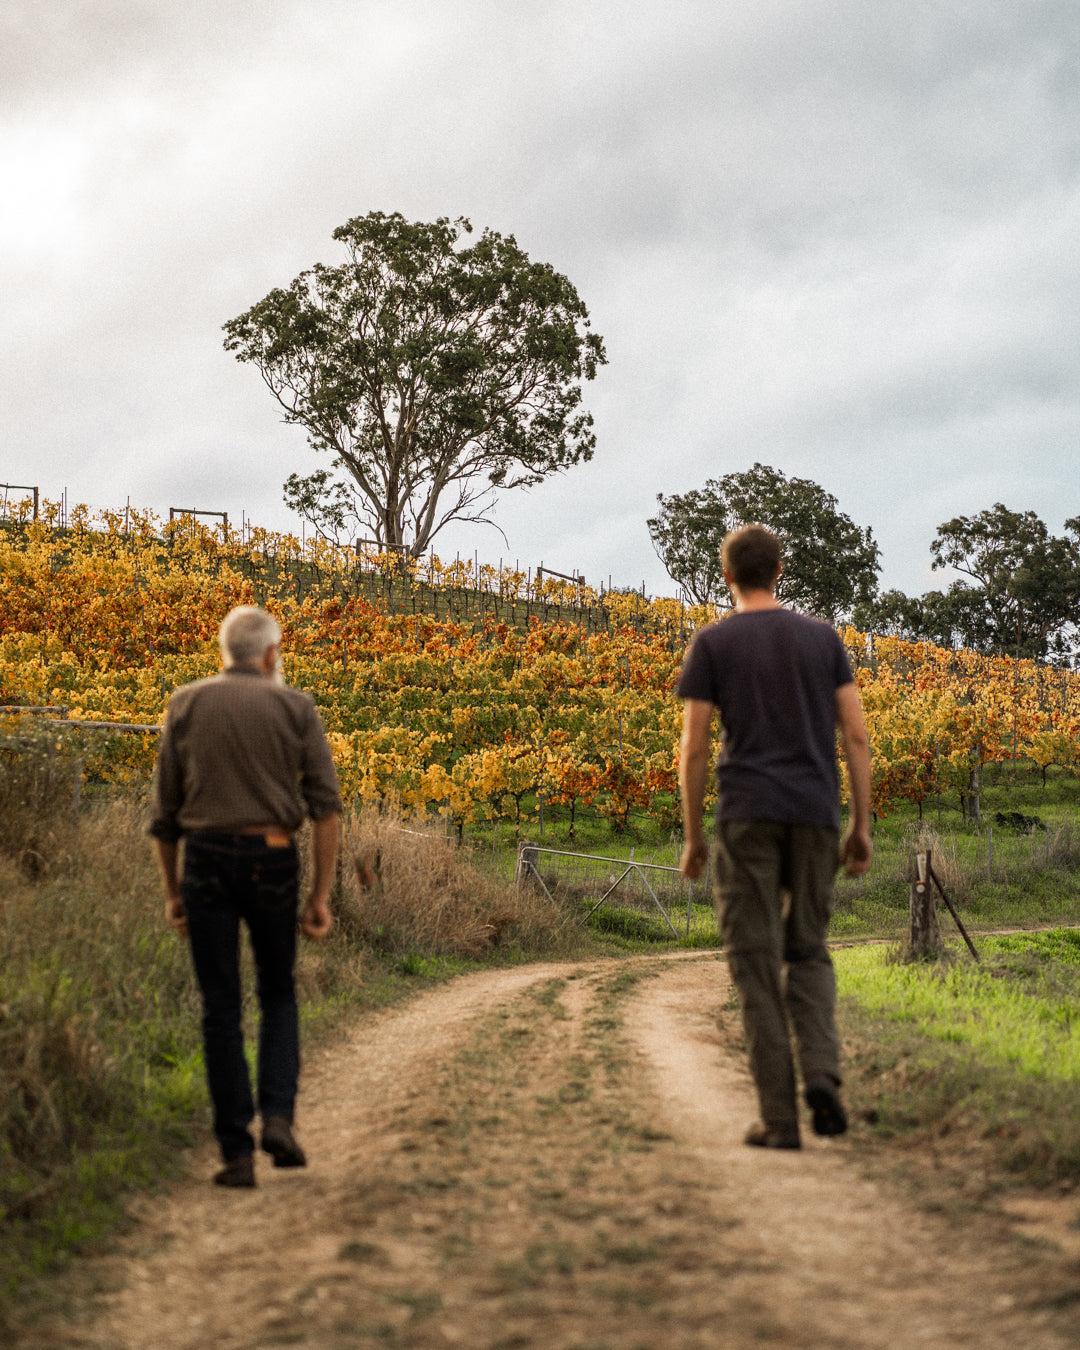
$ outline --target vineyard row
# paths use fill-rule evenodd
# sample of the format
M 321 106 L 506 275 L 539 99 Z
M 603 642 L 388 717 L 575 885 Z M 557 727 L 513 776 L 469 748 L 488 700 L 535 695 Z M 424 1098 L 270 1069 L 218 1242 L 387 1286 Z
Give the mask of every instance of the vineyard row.
M 216 628 L 234 603 L 264 602 L 283 624 L 286 679 L 309 692 L 320 707 L 347 795 L 358 800 L 394 800 L 405 810 L 442 812 L 457 821 L 521 820 L 542 802 L 601 813 L 623 826 L 635 812 L 677 825 L 677 751 L 682 708 L 672 691 L 686 640 L 713 612 L 606 592 L 606 627 L 590 627 L 581 605 L 560 618 L 513 614 L 512 578 L 502 578 L 465 613 L 458 577 L 436 581 L 369 569 L 373 591 L 357 588 L 355 557 L 347 565 L 322 540 L 299 544 L 268 535 L 243 555 L 188 521 L 180 531 L 143 517 L 139 528 L 120 529 L 123 512 L 61 532 L 42 521 L 0 530 L 0 704 L 67 704 L 72 719 L 159 723 L 170 690 L 217 669 Z M 874 749 L 873 806 L 880 814 L 898 802 L 969 793 L 984 763 L 1012 758 L 1076 768 L 1080 743 L 1080 689 L 1075 674 L 1022 661 L 996 659 L 848 631 L 843 634 L 859 679 Z M 88 774 L 107 780 L 147 776 L 153 758 L 153 736 L 100 737 L 83 755 Z M 545 579 L 544 604 L 559 604 L 561 582 Z M 433 592 L 446 598 L 445 614 L 430 603 Z

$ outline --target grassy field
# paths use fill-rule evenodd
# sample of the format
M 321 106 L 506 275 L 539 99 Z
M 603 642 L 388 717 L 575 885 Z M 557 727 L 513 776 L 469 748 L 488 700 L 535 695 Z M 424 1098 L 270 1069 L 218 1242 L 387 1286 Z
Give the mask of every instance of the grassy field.
M 980 963 L 961 951 L 935 967 L 890 959 L 890 950 L 881 946 L 852 947 L 837 954 L 838 977 L 846 993 L 871 1014 L 888 1014 L 894 1021 L 914 1023 L 927 1040 L 962 1046 L 988 1068 L 1007 1067 L 1033 1079 L 1067 1081 L 1080 1079 L 1080 1022 L 1076 1017 L 1080 988 L 1080 929 L 1061 928 L 1007 936 L 988 936 L 980 938 Z
M 1044 786 L 1040 770 L 1023 764 L 983 789 L 981 821 L 966 820 L 955 804 L 943 804 L 940 820 L 935 810 L 920 819 L 914 807 L 901 808 L 874 823 L 875 858 L 870 874 L 858 880 L 839 875 L 832 936 L 835 941 L 902 940 L 909 930 L 909 898 L 916 848 L 932 848 L 934 869 L 969 931 L 1080 922 L 1080 822 L 1075 811 L 1080 786 L 1070 774 L 1051 772 Z M 579 823 L 572 838 L 564 821 L 554 820 L 541 836 L 535 829 L 530 838 L 544 851 L 542 870 L 553 893 L 589 907 L 590 897 L 598 898 L 619 868 L 559 858 L 560 850 L 677 868 L 682 839 L 654 824 L 619 836 L 601 821 L 588 830 Z M 676 940 L 643 885 L 623 882 L 592 920 L 633 950 L 635 942 L 669 943 Z M 712 946 L 718 939 L 715 915 L 706 887 L 688 888 L 671 878 L 651 878 L 678 932 L 680 946 Z M 515 843 L 513 832 L 498 827 L 466 834 L 493 868 L 509 879 L 513 874 Z M 1015 811 L 1046 824 L 1027 832 L 995 823 L 996 814 Z M 941 907 L 942 933 L 957 932 L 949 914 Z

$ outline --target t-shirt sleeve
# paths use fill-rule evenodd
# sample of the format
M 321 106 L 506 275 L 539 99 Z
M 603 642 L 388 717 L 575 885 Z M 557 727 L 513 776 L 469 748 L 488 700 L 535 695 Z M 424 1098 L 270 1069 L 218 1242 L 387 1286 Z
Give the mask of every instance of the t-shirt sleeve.
M 687 651 L 675 687 L 675 694 L 682 699 L 694 699 L 717 703 L 716 683 L 712 657 L 701 630 L 693 638 Z
M 854 678 L 848 654 L 839 635 L 835 633 L 835 686 L 839 688 L 846 684 L 854 682 Z

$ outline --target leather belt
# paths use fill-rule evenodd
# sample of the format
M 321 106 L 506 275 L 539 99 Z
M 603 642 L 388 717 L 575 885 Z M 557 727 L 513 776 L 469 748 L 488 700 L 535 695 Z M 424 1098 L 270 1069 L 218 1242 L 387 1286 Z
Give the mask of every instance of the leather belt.
M 230 833 L 263 838 L 268 847 L 288 847 L 292 841 L 292 836 L 291 832 L 282 827 L 275 825 L 267 826 L 251 826 L 243 827 Z

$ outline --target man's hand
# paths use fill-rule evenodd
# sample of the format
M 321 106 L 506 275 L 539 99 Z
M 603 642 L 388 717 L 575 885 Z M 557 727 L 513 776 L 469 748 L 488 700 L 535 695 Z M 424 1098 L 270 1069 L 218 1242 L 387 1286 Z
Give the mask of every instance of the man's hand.
M 691 881 L 698 879 L 703 873 L 708 863 L 709 855 L 708 844 L 703 835 L 695 838 L 687 838 L 680 860 L 679 869 L 682 876 Z
M 155 839 L 154 843 L 166 899 L 165 906 L 165 921 L 180 938 L 186 938 L 188 933 L 186 914 L 180 891 L 178 864 L 179 847 L 177 842 Z
M 837 717 L 851 788 L 851 812 L 850 823 L 841 843 L 840 859 L 848 876 L 857 876 L 867 872 L 874 854 L 869 830 L 871 770 L 869 739 L 856 683 L 850 681 L 836 690 Z
M 329 899 L 337 854 L 340 825 L 340 814 L 334 813 L 313 822 L 312 829 L 312 846 L 314 870 L 314 877 L 312 893 L 301 915 L 300 925 L 301 931 L 307 938 L 318 941 L 324 939 L 331 930 L 333 920 L 330 912 Z
M 873 847 L 871 838 L 867 829 L 851 826 L 846 833 L 841 843 L 840 858 L 847 876 L 857 876 L 865 873 L 870 867 L 873 854 Z
M 186 938 L 188 933 L 186 913 L 180 891 L 168 891 L 166 897 L 165 914 L 166 922 L 174 931 L 179 938 Z
M 305 906 L 300 919 L 300 928 L 304 936 L 312 940 L 320 941 L 326 937 L 332 928 L 333 920 L 330 911 L 328 897 L 313 895 Z

